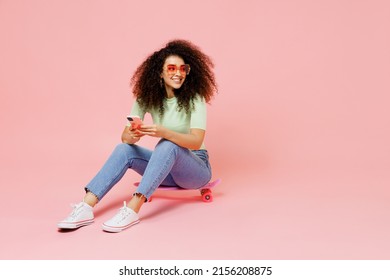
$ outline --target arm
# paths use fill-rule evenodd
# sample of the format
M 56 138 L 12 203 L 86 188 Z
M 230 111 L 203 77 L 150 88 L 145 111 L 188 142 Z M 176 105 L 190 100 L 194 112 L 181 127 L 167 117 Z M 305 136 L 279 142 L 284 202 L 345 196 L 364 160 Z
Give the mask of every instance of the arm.
M 143 125 L 139 131 L 141 135 L 146 135 L 163 138 L 168 140 L 182 147 L 190 149 L 196 150 L 200 148 L 203 142 L 205 134 L 205 130 L 192 128 L 188 134 L 180 133 L 170 130 L 160 125 Z
M 186 134 L 175 132 L 171 130 L 167 130 L 164 138 L 182 147 L 190 149 L 196 150 L 200 148 L 203 142 L 205 134 L 205 130 L 201 129 L 197 129 L 193 128 L 194 129 L 191 129 L 189 134 Z

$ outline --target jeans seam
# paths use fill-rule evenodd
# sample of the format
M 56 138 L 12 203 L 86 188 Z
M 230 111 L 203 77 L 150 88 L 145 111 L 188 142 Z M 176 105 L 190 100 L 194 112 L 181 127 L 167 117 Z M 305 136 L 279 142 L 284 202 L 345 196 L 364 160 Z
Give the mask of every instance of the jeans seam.
M 208 160 L 207 158 L 207 163 L 195 153 L 189 150 L 189 152 L 193 154 L 193 155 L 200 160 L 195 162 L 197 163 L 199 168 L 203 170 L 208 172 L 209 174 L 209 178 L 202 184 L 198 187 L 200 188 L 207 184 L 211 179 L 212 175 L 212 173 L 210 165 Z M 176 160 L 173 165 L 174 166 L 177 162 Z
M 124 168 L 120 169 L 118 168 L 116 173 L 113 173 L 116 175 L 111 177 L 111 181 L 110 179 L 104 188 L 102 188 L 102 189 L 98 196 L 99 200 L 107 194 L 109 190 L 110 189 L 112 188 L 112 183 L 119 177 L 119 175 Z M 124 166 L 125 168 L 127 165 L 127 170 L 129 167 L 129 162 L 126 158 L 126 162 Z M 108 186 L 111 186 L 111 188 L 109 188 L 108 190 Z
M 156 179 L 161 177 L 162 174 L 166 172 L 167 166 L 167 164 L 165 164 L 163 168 L 163 169 L 158 176 L 157 175 L 153 181 L 153 185 L 155 185 L 157 181 Z M 175 153 L 175 149 L 171 149 L 171 151 L 169 153 L 169 157 L 166 158 L 171 159 L 172 155 L 173 154 Z M 147 195 L 149 198 L 150 194 L 149 196 L 150 188 L 149 191 Z
M 113 176 L 105 188 L 103 188 L 103 192 L 105 189 L 105 192 L 101 193 L 100 196 L 101 197 L 105 196 L 108 193 L 109 189 L 110 189 L 113 187 L 112 184 L 118 178 L 121 173 L 121 171 L 125 169 L 125 167 L 127 167 L 126 170 L 130 168 L 130 161 L 132 161 L 136 158 L 132 158 L 129 162 L 129 159 L 126 158 L 126 164 L 125 162 L 124 168 L 120 169 L 119 168 L 117 173 L 115 173 L 115 176 Z M 138 157 L 135 159 L 139 159 L 143 160 L 142 158 Z M 108 186 L 111 186 L 111 188 L 110 187 L 108 190 Z M 99 201 L 101 198 L 98 197 Z

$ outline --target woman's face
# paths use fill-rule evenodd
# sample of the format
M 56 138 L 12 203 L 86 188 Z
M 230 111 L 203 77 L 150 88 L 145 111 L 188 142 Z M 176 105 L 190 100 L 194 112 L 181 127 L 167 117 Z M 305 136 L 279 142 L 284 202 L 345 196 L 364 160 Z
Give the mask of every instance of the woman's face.
M 166 58 L 161 76 L 164 81 L 165 85 L 166 88 L 168 93 L 172 91 L 174 90 L 172 89 L 179 89 L 183 84 L 185 80 L 186 76 L 189 72 L 190 69 L 188 64 L 186 65 L 184 61 L 181 57 L 173 55 Z

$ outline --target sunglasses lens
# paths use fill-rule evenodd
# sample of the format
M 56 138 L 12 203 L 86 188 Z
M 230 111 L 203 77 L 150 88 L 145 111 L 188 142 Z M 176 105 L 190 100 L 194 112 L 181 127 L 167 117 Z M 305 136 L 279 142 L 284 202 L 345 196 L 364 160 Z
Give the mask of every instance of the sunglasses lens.
M 177 73 L 178 68 L 181 75 L 186 75 L 188 74 L 190 70 L 190 66 L 188 64 L 182 65 L 178 67 L 177 65 L 171 64 L 166 66 L 168 67 L 166 68 L 169 75 L 173 75 Z
M 176 73 L 177 69 L 176 65 L 168 65 L 167 68 L 167 70 L 169 74 L 173 74 Z
M 187 66 L 185 65 L 181 65 L 180 68 L 180 73 L 183 75 L 187 74 Z

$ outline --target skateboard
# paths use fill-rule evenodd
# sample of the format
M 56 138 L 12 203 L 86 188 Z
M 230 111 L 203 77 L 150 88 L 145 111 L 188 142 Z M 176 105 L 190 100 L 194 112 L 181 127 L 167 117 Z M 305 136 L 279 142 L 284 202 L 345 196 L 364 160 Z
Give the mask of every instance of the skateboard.
M 201 187 L 197 189 L 187 189 L 176 186 L 170 186 L 160 185 L 157 189 L 157 190 L 168 191 L 184 191 L 195 190 L 199 190 L 202 198 L 203 203 L 204 202 L 211 202 L 213 201 L 213 197 L 211 189 L 217 185 L 221 182 L 221 179 L 217 179 L 213 181 L 212 181 Z M 136 187 L 138 186 L 140 182 L 133 183 Z M 152 201 L 152 197 L 150 197 L 148 201 L 150 202 Z

